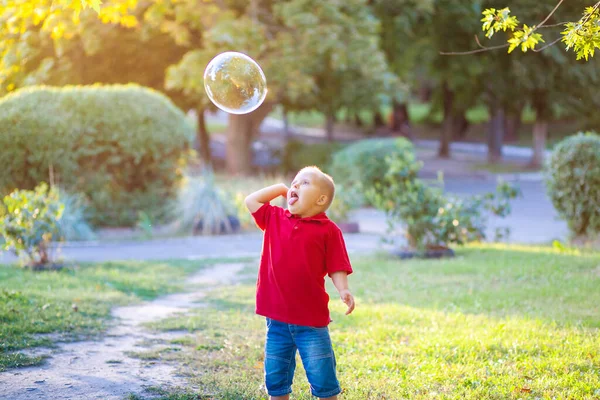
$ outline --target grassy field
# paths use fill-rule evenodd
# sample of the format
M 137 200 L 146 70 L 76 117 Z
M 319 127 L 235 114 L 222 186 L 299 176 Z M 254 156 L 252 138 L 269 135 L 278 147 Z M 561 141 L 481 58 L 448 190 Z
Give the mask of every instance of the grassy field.
M 408 109 L 409 117 L 412 124 L 418 125 L 426 123 L 441 123 L 443 119 L 443 113 L 441 110 L 436 112 L 431 111 L 432 105 L 429 103 L 408 103 Z M 325 118 L 324 114 L 316 111 L 309 112 L 290 112 L 288 115 L 288 120 L 291 125 L 310 127 L 325 127 Z M 467 111 L 466 116 L 467 120 L 472 124 L 481 124 L 489 121 L 489 112 L 485 106 L 481 105 Z M 535 114 L 530 108 L 524 110 L 522 119 L 524 123 L 531 123 L 535 121 Z M 372 113 L 367 111 L 362 111 L 359 116 L 367 123 L 371 123 Z M 279 107 L 269 115 L 274 118 L 282 119 L 282 111 Z M 381 111 L 384 116 L 391 114 L 391 107 L 384 107 Z M 343 110 L 338 113 L 337 117 L 340 121 L 346 119 L 346 114 Z
M 493 245 L 480 245 L 459 250 L 456 258 L 448 260 L 421 260 L 401 261 L 384 256 L 353 259 L 355 274 L 349 279 L 358 307 L 350 317 L 342 315 L 345 309 L 329 282 L 333 322 L 330 326 L 345 400 L 388 399 L 598 399 L 600 391 L 600 253 L 567 252 L 545 247 L 541 248 Z M 147 355 L 157 362 L 172 360 L 183 362 L 183 372 L 189 375 L 191 382 L 204 389 L 202 393 L 183 392 L 170 393 L 158 388 L 152 389 L 167 399 L 210 398 L 233 400 L 266 398 L 261 385 L 263 381 L 263 350 L 265 321 L 253 314 L 254 296 L 254 280 L 214 291 L 209 298 L 211 306 L 186 316 L 168 319 L 152 325 L 156 330 L 187 330 L 193 333 L 166 345 L 184 345 L 183 351 L 160 351 Z M 292 399 L 311 399 L 299 359 Z M 140 395 L 131 395 L 130 399 L 142 399 Z
M 86 264 L 57 271 L 34 272 L 14 266 L 0 265 L 0 371 L 10 368 L 38 364 L 43 360 L 38 357 L 30 357 L 17 351 L 38 346 L 52 346 L 57 339 L 70 340 L 99 333 L 107 326 L 111 307 L 151 299 L 159 295 L 182 290 L 185 276 L 202 267 L 207 262 L 189 261 L 175 261 L 171 262 L 128 262 L 93 264 Z
M 542 170 L 541 168 L 535 168 L 523 163 L 518 164 L 514 163 L 505 162 L 503 163 L 475 163 L 470 166 L 473 171 L 485 171 L 496 174 L 502 174 L 525 173 L 538 172 Z

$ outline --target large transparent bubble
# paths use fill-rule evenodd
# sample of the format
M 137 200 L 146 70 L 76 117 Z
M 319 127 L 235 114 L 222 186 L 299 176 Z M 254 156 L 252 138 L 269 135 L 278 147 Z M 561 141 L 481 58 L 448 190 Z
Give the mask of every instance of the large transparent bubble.
M 267 94 L 267 87 L 265 75 L 259 65 L 251 58 L 244 54 L 236 52 L 226 52 L 220 54 L 211 60 L 204 71 L 204 84 L 207 95 L 214 104 L 223 111 L 233 114 L 244 114 L 252 112 L 262 104 Z

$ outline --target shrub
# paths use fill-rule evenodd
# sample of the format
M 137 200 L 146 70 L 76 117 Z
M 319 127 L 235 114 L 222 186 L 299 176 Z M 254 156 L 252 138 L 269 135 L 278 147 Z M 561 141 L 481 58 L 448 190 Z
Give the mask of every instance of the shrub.
M 83 193 L 89 199 L 92 211 L 91 222 L 100 225 L 133 225 L 137 220 L 139 210 L 150 212 L 153 217 L 160 217 L 169 199 L 174 196 L 177 183 L 180 178 L 179 168 L 194 134 L 183 113 L 165 96 L 153 90 L 133 85 L 94 86 L 55 88 L 42 86 L 23 89 L 0 99 L 0 171 L 0 193 L 8 193 L 15 189 L 30 189 L 49 178 L 52 170 L 59 185 L 72 193 Z
M 355 186 L 348 186 L 341 184 L 336 184 L 335 198 L 327 212 L 330 219 L 337 223 L 348 222 L 348 216 L 351 211 L 359 206 L 362 198 L 361 194 Z
M 580 133 L 565 139 L 556 145 L 545 167 L 545 177 L 548 194 L 560 217 L 566 221 L 573 236 L 593 236 L 600 233 L 600 135 L 593 133 Z
M 0 223 L 0 236 L 5 237 L 4 250 L 14 250 L 19 257 L 25 255 L 29 265 L 36 267 L 42 267 L 51 263 L 51 249 L 50 245 L 53 238 L 59 238 L 60 232 L 58 221 L 61 217 L 65 206 L 60 200 L 58 190 L 54 188 L 49 188 L 46 183 L 42 183 L 33 190 L 17 190 L 4 197 L 3 202 L 5 209 L 4 219 Z
M 387 156 L 393 155 L 400 160 L 404 160 L 405 165 L 416 165 L 413 146 L 411 142 L 403 138 L 396 138 L 394 139 L 376 139 L 362 140 L 354 143 L 337 152 L 333 155 L 330 173 L 337 182 L 348 187 L 353 186 L 360 192 L 364 193 L 368 188 L 382 181 L 383 178 L 388 170 L 388 166 L 385 161 Z
M 59 199 L 63 205 L 64 209 L 61 217 L 57 222 L 61 238 L 67 241 L 78 241 L 93 240 L 96 236 L 93 231 L 88 222 L 89 216 L 89 212 L 86 200 L 84 196 L 80 194 L 71 194 L 63 190 L 59 190 Z
M 481 196 L 473 196 L 465 199 L 455 198 L 444 195 L 441 189 L 428 185 L 417 177 L 421 165 L 412 159 L 398 154 L 391 154 L 384 161 L 388 168 L 382 179 L 367 189 L 366 196 L 376 207 L 386 212 L 391 231 L 397 223 L 405 225 L 409 247 L 420 250 L 439 247 L 448 247 L 453 244 L 460 244 L 485 238 L 486 218 L 486 211 L 501 217 L 506 216 L 510 212 L 509 201 L 519 193 L 516 189 L 505 183 L 500 183 L 497 188 L 497 194 L 491 193 Z
M 178 198 L 177 204 L 174 208 L 176 211 L 176 217 L 175 226 L 177 231 L 190 234 L 212 235 L 230 233 L 240 226 L 236 218 L 232 218 L 236 213 L 234 206 L 227 201 L 222 191 L 217 188 L 214 181 L 214 176 L 211 170 L 207 168 L 203 172 L 202 177 L 186 177 L 183 182 Z
M 289 140 L 286 144 L 283 150 L 282 163 L 281 167 L 284 173 L 295 173 L 304 167 L 314 165 L 319 167 L 325 169 L 330 165 L 333 154 L 346 146 L 338 142 L 330 143 L 326 143 L 306 144 L 297 140 Z

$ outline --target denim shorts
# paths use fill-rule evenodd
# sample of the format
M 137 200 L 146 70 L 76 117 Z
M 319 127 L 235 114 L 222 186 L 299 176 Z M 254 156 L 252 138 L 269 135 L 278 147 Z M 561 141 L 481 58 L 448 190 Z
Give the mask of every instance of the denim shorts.
M 321 398 L 327 398 L 342 393 L 336 374 L 336 361 L 327 327 L 318 328 L 289 324 L 266 318 L 267 328 L 265 350 L 265 380 L 267 391 L 270 396 L 283 396 L 292 392 L 291 388 L 296 364 L 296 352 L 298 349 L 309 382 L 312 395 Z

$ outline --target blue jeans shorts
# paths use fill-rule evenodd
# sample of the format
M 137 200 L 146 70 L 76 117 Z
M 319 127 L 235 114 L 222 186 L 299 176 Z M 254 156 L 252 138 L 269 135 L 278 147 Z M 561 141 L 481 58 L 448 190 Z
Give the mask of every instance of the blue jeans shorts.
M 270 396 L 283 396 L 292 392 L 291 388 L 296 364 L 296 353 L 298 349 L 309 382 L 312 395 L 319 398 L 327 398 L 342 393 L 336 374 L 336 361 L 331 342 L 328 327 L 317 328 L 284 323 L 266 317 L 267 328 L 265 350 L 265 380 L 267 392 Z

